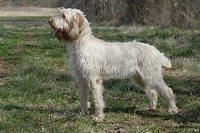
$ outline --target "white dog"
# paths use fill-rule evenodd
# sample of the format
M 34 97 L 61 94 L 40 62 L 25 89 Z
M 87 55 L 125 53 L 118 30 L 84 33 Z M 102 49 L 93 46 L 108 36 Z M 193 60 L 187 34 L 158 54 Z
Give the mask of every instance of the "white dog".
M 134 41 L 132 42 L 117 42 L 113 43 L 104 41 L 94 37 L 91 30 L 90 25 L 85 17 L 81 11 L 77 9 L 71 9 L 59 8 L 59 16 L 53 17 L 49 19 L 49 24 L 54 30 L 52 34 L 56 36 L 59 40 L 63 40 L 67 42 L 67 50 L 69 58 L 70 69 L 78 85 L 80 97 L 81 111 L 82 115 L 88 115 L 88 91 L 91 90 L 94 100 L 95 109 L 96 117 L 95 116 L 96 121 L 102 121 L 104 117 L 103 109 L 105 108 L 102 92 L 103 94 L 103 87 L 102 83 L 104 79 L 119 78 L 129 78 L 136 85 L 141 88 L 146 92 L 148 97 L 150 101 L 148 105 L 143 110 L 155 110 L 157 103 L 157 91 L 161 93 L 168 101 L 169 108 L 168 113 L 173 114 L 178 113 L 178 109 L 175 103 L 174 97 L 172 89 L 167 86 L 164 81 L 162 77 L 162 66 L 169 68 L 171 68 L 171 64 L 169 60 L 161 53 L 154 47 L 143 43 Z

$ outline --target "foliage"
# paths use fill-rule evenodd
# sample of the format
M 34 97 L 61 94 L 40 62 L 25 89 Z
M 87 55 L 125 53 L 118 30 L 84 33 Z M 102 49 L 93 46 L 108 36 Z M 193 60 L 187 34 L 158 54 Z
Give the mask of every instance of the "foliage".
M 87 0 L 53 0 L 55 1 L 49 0 L 18 0 L 0 0 L 0 6 L 27 6 L 29 7 L 33 6 L 44 7 L 59 7 L 78 8 L 82 10 L 87 16 L 90 22 L 96 23 L 127 24 L 148 25 L 152 26 L 167 27 L 190 28 L 196 29 L 200 27 L 199 21 L 200 15 L 200 1 L 198 0 L 140 0 L 123 0 L 125 1 L 119 0 L 95 0 L 91 1 Z

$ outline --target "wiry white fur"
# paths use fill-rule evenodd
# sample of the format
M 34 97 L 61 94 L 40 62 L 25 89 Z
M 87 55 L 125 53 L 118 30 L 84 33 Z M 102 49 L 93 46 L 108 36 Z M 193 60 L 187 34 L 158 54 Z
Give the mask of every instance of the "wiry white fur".
M 69 58 L 69 62 L 71 71 L 78 85 L 80 96 L 81 110 L 82 114 L 88 115 L 88 90 L 91 89 L 94 99 L 95 108 L 96 116 L 96 120 L 100 121 L 104 119 L 103 108 L 105 107 L 102 94 L 103 92 L 103 86 L 102 82 L 104 79 L 117 78 L 130 78 L 131 81 L 146 92 L 150 101 L 150 102 L 147 106 L 142 109 L 147 110 L 155 110 L 157 103 L 157 91 L 161 92 L 168 101 L 169 105 L 169 113 L 173 114 L 178 112 L 178 108 L 176 106 L 172 89 L 167 86 L 163 80 L 162 75 L 162 66 L 169 68 L 171 68 L 171 64 L 168 58 L 164 56 L 164 54 L 159 52 L 155 47 L 144 43 L 134 41 L 132 42 L 106 42 L 100 39 L 96 38 L 92 35 L 91 29 L 87 20 L 81 11 L 77 9 L 60 9 L 60 16 L 52 18 L 54 23 L 50 25 L 56 29 L 64 29 L 67 31 L 72 32 L 76 31 L 78 37 L 73 40 L 67 40 L 67 51 Z M 83 30 L 79 31 L 80 30 L 74 22 L 73 17 L 78 14 L 82 16 L 84 26 Z M 71 23 L 75 25 L 72 29 L 68 29 Z M 63 19 L 62 15 L 66 16 Z

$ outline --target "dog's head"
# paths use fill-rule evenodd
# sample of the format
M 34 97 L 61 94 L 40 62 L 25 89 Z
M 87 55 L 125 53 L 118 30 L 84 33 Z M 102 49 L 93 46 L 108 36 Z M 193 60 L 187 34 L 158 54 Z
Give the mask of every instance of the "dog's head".
M 68 42 L 76 40 L 80 35 L 83 31 L 89 24 L 87 20 L 84 16 L 82 12 L 78 9 L 73 9 L 69 8 L 67 9 L 63 8 L 59 8 L 59 15 L 55 17 L 53 17 L 48 20 L 49 24 L 54 30 L 52 33 L 52 35 L 57 37 L 59 40 L 63 40 Z

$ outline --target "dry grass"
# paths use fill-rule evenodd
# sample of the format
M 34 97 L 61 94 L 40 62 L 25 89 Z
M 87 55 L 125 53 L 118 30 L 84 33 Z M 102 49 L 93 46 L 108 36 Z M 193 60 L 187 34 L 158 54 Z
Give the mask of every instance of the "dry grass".
M 0 17 L 13 17 L 28 16 L 53 16 L 57 15 L 57 10 L 54 8 L 46 8 L 30 7 L 1 7 L 0 10 Z

